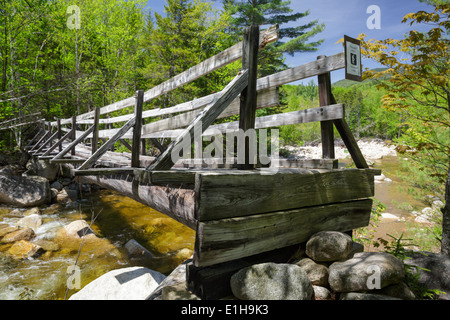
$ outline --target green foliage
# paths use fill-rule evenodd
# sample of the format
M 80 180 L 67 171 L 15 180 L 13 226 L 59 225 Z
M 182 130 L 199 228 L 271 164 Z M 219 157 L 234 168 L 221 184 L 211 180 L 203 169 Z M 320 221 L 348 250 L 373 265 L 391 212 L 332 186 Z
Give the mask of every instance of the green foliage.
M 405 260 L 411 257 L 412 252 L 406 248 L 409 247 L 414 246 L 413 240 L 404 238 L 403 232 L 399 237 L 397 237 L 387 234 L 392 238 L 391 242 L 381 238 L 379 238 L 379 244 L 384 247 L 384 251 L 395 256 L 403 262 L 405 270 L 405 281 L 408 286 L 413 292 L 417 300 L 418 299 L 433 299 L 435 295 L 438 295 L 444 293 L 439 290 L 435 289 L 431 289 L 423 287 L 419 282 L 420 278 L 420 270 L 426 271 L 430 271 L 430 270 L 406 263 Z M 425 252 L 421 254 L 426 255 Z
M 335 84 L 332 88 L 332 92 L 338 103 L 343 103 L 345 106 L 346 121 L 357 138 L 367 137 L 389 139 L 397 138 L 402 132 L 404 126 L 402 117 L 383 108 L 381 104 L 381 99 L 385 92 L 377 88 L 376 83 L 372 81 L 366 81 L 362 83 L 355 83 L 351 86 L 340 87 Z M 283 112 L 287 112 L 312 108 L 319 106 L 318 91 L 317 85 L 311 80 L 307 85 L 284 85 L 280 90 L 280 104 L 284 106 Z M 294 125 L 280 127 L 280 139 L 286 144 L 300 145 L 306 141 L 310 142 L 320 139 L 320 123 L 307 123 Z M 339 137 L 337 131 L 335 136 Z
M 224 9 L 229 15 L 229 21 L 230 27 L 229 33 L 235 36 L 235 41 L 238 41 L 242 33 L 243 27 L 252 25 L 269 26 L 275 24 L 280 24 L 279 39 L 276 43 L 265 48 L 265 50 L 260 52 L 259 61 L 259 72 L 260 76 L 268 75 L 288 68 L 285 64 L 283 54 L 286 53 L 292 56 L 299 52 L 316 51 L 317 49 L 324 40 L 321 40 L 309 42 L 311 38 L 323 31 L 325 27 L 324 24 L 319 24 L 317 20 L 309 22 L 305 24 L 300 24 L 299 20 L 308 16 L 310 11 L 298 13 L 294 13 L 290 6 L 292 1 L 272 0 L 223 0 Z M 295 22 L 296 27 L 284 25 Z
M 318 106 L 318 90 L 316 85 L 311 81 L 307 86 L 299 85 L 285 85 L 281 87 L 279 92 L 280 96 L 280 103 L 283 107 L 282 112 L 289 112 L 302 110 Z M 289 125 L 280 127 L 279 137 L 281 145 L 303 145 L 303 143 L 320 139 L 320 123 L 315 122 L 309 123 Z
M 143 45 L 147 58 L 142 72 L 149 82 L 156 85 L 182 72 L 225 49 L 221 43 L 229 42 L 224 31 L 226 25 L 224 17 L 219 16 L 218 12 L 214 11 L 210 2 L 199 0 L 190 1 L 184 0 L 169 0 L 165 6 L 165 16 L 155 13 L 154 27 L 149 27 L 143 41 Z M 221 90 L 226 82 L 230 81 L 236 73 L 232 73 L 232 66 L 228 68 L 201 78 L 166 95 L 158 103 L 160 107 L 172 106 L 182 102 L 188 101 L 194 98 L 204 96 Z
M 355 229 L 353 233 L 353 237 L 355 241 L 360 243 L 366 246 L 373 245 L 374 243 L 375 232 L 377 228 L 380 221 L 382 212 L 386 209 L 386 206 L 376 199 L 373 199 L 374 203 L 372 207 L 369 225 L 366 227 Z
M 381 107 L 381 99 L 384 93 L 383 91 L 378 89 L 374 83 L 370 82 L 365 82 L 360 84 L 356 84 L 346 87 L 333 87 L 332 92 L 337 102 L 345 104 L 345 112 L 346 120 L 353 132 L 357 138 L 366 137 L 373 137 L 387 139 L 392 139 L 397 137 L 401 132 L 401 117 Z

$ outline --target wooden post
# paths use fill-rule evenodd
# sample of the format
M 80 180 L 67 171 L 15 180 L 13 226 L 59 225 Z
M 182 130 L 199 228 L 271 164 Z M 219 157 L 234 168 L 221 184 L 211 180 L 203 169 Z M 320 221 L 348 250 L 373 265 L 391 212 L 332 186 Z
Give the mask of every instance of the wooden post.
M 333 121 L 321 121 L 321 128 L 322 150 L 322 159 L 334 159 L 335 157 L 334 142 Z M 318 80 L 319 100 L 320 106 L 326 106 L 331 105 L 331 81 L 329 72 L 322 74 L 318 75 Z M 325 58 L 327 56 L 318 56 L 317 59 L 318 60 Z
M 58 134 L 57 135 L 57 139 L 58 141 L 61 140 L 62 136 L 61 123 L 61 121 L 58 117 L 57 122 L 57 130 Z M 63 151 L 62 150 L 62 144 L 59 144 L 59 152 Z
M 95 110 L 94 120 L 94 124 L 93 135 L 91 145 L 92 154 L 94 154 L 98 148 L 99 130 L 99 123 L 100 111 L 100 107 L 96 107 Z
M 52 126 L 50 121 L 49 120 L 48 125 L 50 133 L 52 132 Z M 50 148 L 52 145 L 52 139 L 49 143 Z
M 136 120 L 134 126 L 133 132 L 132 149 L 131 163 L 131 167 L 139 167 L 140 163 L 141 143 L 142 120 L 143 102 L 144 94 L 144 90 L 137 90 L 135 97 L 136 101 L 135 102 L 135 116 Z
M 247 130 L 255 128 L 255 123 L 257 99 L 257 93 L 256 89 L 257 81 L 257 70 L 259 41 L 259 26 L 254 25 L 245 29 L 243 42 L 243 46 L 242 69 L 249 69 L 248 86 L 242 92 L 240 98 L 240 106 L 239 127 L 245 133 Z M 245 163 L 241 164 L 238 163 L 238 169 L 243 170 L 249 170 L 254 168 L 254 159 L 250 159 L 249 150 L 250 150 L 249 146 L 250 142 L 248 137 L 246 136 L 244 146 L 245 144 Z
M 76 139 L 76 126 L 77 128 L 76 121 L 76 116 L 72 116 L 72 140 L 75 141 Z M 75 155 L 75 145 L 71 150 L 71 155 Z

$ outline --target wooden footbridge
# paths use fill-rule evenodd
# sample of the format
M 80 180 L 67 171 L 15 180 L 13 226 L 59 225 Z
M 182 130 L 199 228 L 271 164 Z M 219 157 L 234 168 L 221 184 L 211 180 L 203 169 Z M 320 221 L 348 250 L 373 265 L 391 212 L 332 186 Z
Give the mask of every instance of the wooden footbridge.
M 337 104 L 331 93 L 330 72 L 346 67 L 344 52 L 329 57 L 321 56 L 315 61 L 258 79 L 257 72 L 257 52 L 278 38 L 278 25 L 260 32 L 258 27 L 253 26 L 246 29 L 243 41 L 147 91 L 137 91 L 135 96 L 69 119 L 58 119 L 52 122 L 39 121 L 38 132 L 29 143 L 28 148 L 30 154 L 41 159 L 70 168 L 73 175 L 130 197 L 155 209 L 197 231 L 193 260 L 187 268 L 187 282 L 190 289 L 204 299 L 219 298 L 230 294 L 229 279 L 235 271 L 250 264 L 264 261 L 285 262 L 311 234 L 324 230 L 348 231 L 368 225 L 374 193 L 374 176 L 381 171 L 369 168 L 345 120 L 343 104 Z M 251 129 L 262 129 L 320 120 L 323 159 L 294 160 L 278 159 L 278 153 L 267 163 L 255 163 L 247 157 L 242 163 L 233 155 L 225 155 L 213 162 L 199 158 L 204 144 L 196 135 L 210 141 L 225 133 L 247 132 Z M 222 91 L 168 108 L 144 110 L 145 103 L 226 65 L 241 58 L 243 69 Z M 298 80 L 316 76 L 318 80 L 320 103 L 316 108 L 260 117 L 255 117 L 255 110 L 278 104 L 277 87 Z M 339 132 L 356 166 L 352 169 L 338 169 L 338 162 L 334 154 L 334 127 Z M 194 158 L 173 159 L 173 155 L 185 141 L 194 141 Z M 161 151 L 158 157 L 145 156 L 146 144 L 150 142 Z M 29 125 L 29 118 L 21 122 L 9 120 L 0 124 L 0 130 L 13 126 Z M 128 154 L 110 151 L 119 140 L 131 150 Z M 214 124 L 215 120 L 239 113 L 239 121 Z M 128 115 L 104 117 L 117 110 L 134 108 Z M 174 139 L 169 145 L 162 145 L 160 138 Z M 110 129 L 111 124 L 124 123 L 120 128 Z M 247 155 L 251 147 L 248 140 L 244 145 Z M 144 123 L 149 117 L 157 120 Z

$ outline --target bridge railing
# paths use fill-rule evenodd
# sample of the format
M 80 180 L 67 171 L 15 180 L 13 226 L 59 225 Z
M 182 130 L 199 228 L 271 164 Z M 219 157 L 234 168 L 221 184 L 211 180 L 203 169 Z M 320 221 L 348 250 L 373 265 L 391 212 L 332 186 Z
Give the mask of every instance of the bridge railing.
M 169 154 L 186 136 L 193 136 L 194 124 L 202 120 L 202 136 L 208 136 L 220 133 L 228 133 L 251 128 L 260 129 L 314 121 L 321 121 L 322 150 L 324 159 L 334 159 L 334 146 L 333 125 L 337 128 L 358 168 L 368 167 L 344 119 L 344 106 L 336 103 L 331 93 L 330 72 L 345 68 L 345 58 L 343 52 L 329 57 L 321 56 L 315 61 L 258 79 L 256 75 L 258 51 L 278 39 L 278 26 L 276 25 L 260 32 L 258 27 L 247 28 L 243 41 L 187 70 L 147 91 L 139 90 L 136 95 L 90 112 L 67 119 L 61 119 L 50 123 L 50 130 L 31 150 L 36 154 L 43 152 L 42 156 L 49 156 L 57 147 L 60 151 L 50 160 L 56 162 L 70 152 L 74 156 L 76 145 L 87 139 L 91 139 L 91 156 L 77 169 L 84 170 L 91 168 L 102 155 L 119 141 L 126 145 L 132 152 L 131 167 L 139 167 L 139 158 L 145 149 L 145 140 L 149 139 L 154 145 L 160 149 L 161 153 L 147 169 L 152 170 L 170 169 L 174 165 Z M 228 86 L 220 92 L 166 108 L 143 110 L 144 103 L 156 98 L 241 58 L 243 62 L 243 69 Z M 318 76 L 320 106 L 316 108 L 254 118 L 256 109 L 270 107 L 278 104 L 278 86 L 314 76 Z M 134 113 L 107 118 L 100 117 L 108 114 L 134 105 Z M 215 120 L 237 114 L 241 115 L 239 121 L 216 124 L 212 124 Z M 120 128 L 99 130 L 99 124 L 124 123 Z M 170 138 L 175 140 L 167 147 L 160 144 L 157 138 Z M 143 119 L 162 116 L 170 117 L 144 124 Z M 77 129 L 81 125 L 89 125 L 88 129 L 84 131 Z M 72 141 L 62 149 L 63 141 Z M 131 147 L 125 139 L 132 139 Z M 99 140 L 103 141 L 102 146 L 98 145 Z M 51 143 L 56 139 L 56 144 Z

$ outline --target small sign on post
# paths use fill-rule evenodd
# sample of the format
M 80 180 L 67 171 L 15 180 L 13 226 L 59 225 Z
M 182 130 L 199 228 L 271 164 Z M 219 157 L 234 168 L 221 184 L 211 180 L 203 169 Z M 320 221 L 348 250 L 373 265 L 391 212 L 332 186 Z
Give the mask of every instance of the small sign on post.
M 362 82 L 362 73 L 361 52 L 361 48 L 360 41 L 356 39 L 344 35 L 345 60 L 345 78 L 351 80 Z

